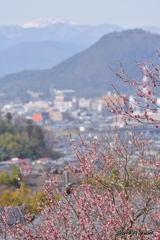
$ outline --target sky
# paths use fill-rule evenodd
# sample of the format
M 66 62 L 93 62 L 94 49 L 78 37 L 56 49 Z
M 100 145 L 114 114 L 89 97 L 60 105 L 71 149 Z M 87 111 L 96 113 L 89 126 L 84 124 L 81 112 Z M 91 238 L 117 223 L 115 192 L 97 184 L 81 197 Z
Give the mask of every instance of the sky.
M 98 25 L 106 23 L 117 25 L 121 26 L 125 28 L 134 28 L 144 26 L 153 26 L 160 27 L 160 18 L 159 14 L 160 4 L 160 0 L 98 0 L 0 0 L 0 25 L 22 25 L 25 23 L 37 18 L 44 18 L 61 19 L 67 21 L 72 21 L 78 24 L 83 25 Z

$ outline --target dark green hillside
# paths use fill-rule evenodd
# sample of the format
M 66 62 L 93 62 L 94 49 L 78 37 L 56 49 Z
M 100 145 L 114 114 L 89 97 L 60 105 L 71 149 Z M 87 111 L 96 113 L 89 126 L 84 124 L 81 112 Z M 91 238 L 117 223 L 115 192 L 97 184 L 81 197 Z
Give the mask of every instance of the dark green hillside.
M 0 83 L 1 91 L 4 90 L 10 94 L 23 95 L 28 90 L 49 92 L 49 86 L 53 83 L 55 88 L 64 89 L 72 88 L 76 90 L 79 96 L 83 96 L 87 97 L 94 96 L 99 96 L 109 90 L 112 82 L 117 87 L 119 91 L 130 94 L 131 90 L 127 84 L 125 85 L 108 69 L 107 65 L 111 66 L 115 71 L 119 69 L 118 61 L 121 61 L 124 66 L 127 73 L 134 78 L 141 81 L 141 75 L 136 67 L 135 60 L 139 61 L 140 63 L 144 62 L 149 62 L 151 61 L 156 64 L 159 62 L 156 54 L 156 50 L 160 50 L 160 36 L 155 34 L 138 29 L 134 30 L 129 30 L 119 33 L 115 32 L 104 36 L 95 44 L 86 50 L 70 58 L 52 69 L 43 71 L 28 71 L 6 76 L 6 77 L 0 79 Z

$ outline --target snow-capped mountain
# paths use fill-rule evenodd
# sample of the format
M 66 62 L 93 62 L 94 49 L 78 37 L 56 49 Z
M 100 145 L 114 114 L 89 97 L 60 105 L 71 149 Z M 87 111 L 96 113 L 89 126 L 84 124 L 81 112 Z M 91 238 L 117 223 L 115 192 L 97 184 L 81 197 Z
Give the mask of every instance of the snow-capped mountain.
M 101 38 L 104 35 L 116 31 L 118 32 L 124 30 L 119 26 L 108 24 L 104 24 L 96 26 L 81 25 L 77 25 L 73 22 L 66 21 L 58 19 L 36 19 L 27 23 L 22 26 L 0 26 L 0 51 L 1 51 L 16 44 L 27 42 L 46 41 L 54 41 L 63 43 L 67 43 L 81 46 L 86 48 L 90 46 Z
M 24 28 L 41 28 L 46 27 L 46 26 L 55 24 L 60 23 L 66 23 L 74 25 L 78 25 L 76 23 L 72 22 L 70 22 L 59 19 L 45 18 L 46 19 L 37 18 L 39 19 L 35 19 L 25 23 L 21 26 Z

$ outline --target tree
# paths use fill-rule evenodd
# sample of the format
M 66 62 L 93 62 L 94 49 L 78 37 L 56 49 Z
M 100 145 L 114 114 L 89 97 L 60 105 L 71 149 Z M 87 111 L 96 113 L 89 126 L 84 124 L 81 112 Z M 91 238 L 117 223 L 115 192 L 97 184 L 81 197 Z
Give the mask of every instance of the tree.
M 120 106 L 119 102 L 113 103 L 109 102 L 105 104 L 109 111 L 116 115 L 115 127 L 108 126 L 107 133 L 100 139 L 90 138 L 90 145 L 84 142 L 81 136 L 77 131 L 81 144 L 72 143 L 72 147 L 75 151 L 75 156 L 79 163 L 79 169 L 69 166 L 69 170 L 81 179 L 81 184 L 77 187 L 71 186 L 65 190 L 57 180 L 46 173 L 51 185 L 45 187 L 44 191 L 51 206 L 45 206 L 41 212 L 41 218 L 39 224 L 33 222 L 31 226 L 22 226 L 19 231 L 19 225 L 8 232 L 14 239 L 20 239 L 20 234 L 27 239 L 105 239 L 156 239 L 160 239 L 160 174 L 159 176 L 160 163 L 159 158 L 160 152 L 151 141 L 152 136 L 142 135 L 143 129 L 139 133 L 136 129 L 135 122 L 155 127 L 158 132 L 158 122 L 150 117 L 148 103 L 144 103 L 142 115 L 135 115 L 130 102 L 128 108 Z M 155 102 L 150 94 L 156 99 L 149 83 L 147 85 L 149 95 L 143 95 L 138 83 L 127 77 L 121 65 L 121 73 L 114 73 L 124 81 L 130 83 L 135 87 L 137 95 L 142 97 L 148 101 Z M 118 115 L 122 116 L 122 119 L 126 125 L 123 135 L 118 127 Z M 153 81 L 153 85 L 158 86 L 153 71 L 147 70 L 145 74 Z M 63 197 L 58 201 L 54 200 L 55 194 L 59 194 Z M 124 105 L 126 105 L 126 99 L 115 89 L 118 96 L 124 100 Z M 134 119 L 134 124 L 128 125 Z M 135 105 L 139 101 L 135 98 Z M 144 74 L 143 69 L 138 65 Z
M 8 123 L 11 123 L 12 117 L 12 115 L 9 111 L 8 113 L 7 111 L 6 116 Z
M 14 186 L 19 188 L 20 187 L 20 183 L 17 179 L 17 178 L 22 179 L 22 176 L 20 172 L 19 168 L 18 168 L 15 166 L 14 165 L 10 171 L 8 170 L 7 170 L 0 172 L 0 185 L 3 184 L 3 185 Z
M 39 146 L 41 147 L 45 146 L 44 135 L 43 131 L 42 131 L 41 127 L 40 127 L 36 125 L 35 125 L 33 129 L 32 135 L 33 141 L 34 143 L 36 141 Z
M 22 125 L 18 127 L 6 122 L 2 120 L 0 120 L 0 147 L 1 151 L 3 150 L 2 154 L 4 160 L 15 157 L 22 158 L 30 158 L 34 160 L 41 157 L 46 157 L 55 158 L 59 156 L 58 154 L 54 152 L 52 148 L 47 148 L 46 145 L 46 141 L 43 130 L 40 127 L 33 124 L 32 121 L 28 120 L 26 126 Z
M 31 137 L 33 129 L 33 121 L 29 119 L 28 119 L 26 123 L 26 125 L 25 129 L 28 135 L 29 140 L 31 140 Z

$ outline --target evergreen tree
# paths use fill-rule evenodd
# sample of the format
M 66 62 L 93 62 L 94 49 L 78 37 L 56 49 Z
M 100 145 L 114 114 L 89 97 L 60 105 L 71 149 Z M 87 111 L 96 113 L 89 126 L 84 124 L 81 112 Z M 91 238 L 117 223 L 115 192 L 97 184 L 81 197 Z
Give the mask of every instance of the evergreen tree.
M 11 123 L 12 118 L 12 114 L 9 112 L 7 112 L 6 116 L 8 123 Z

